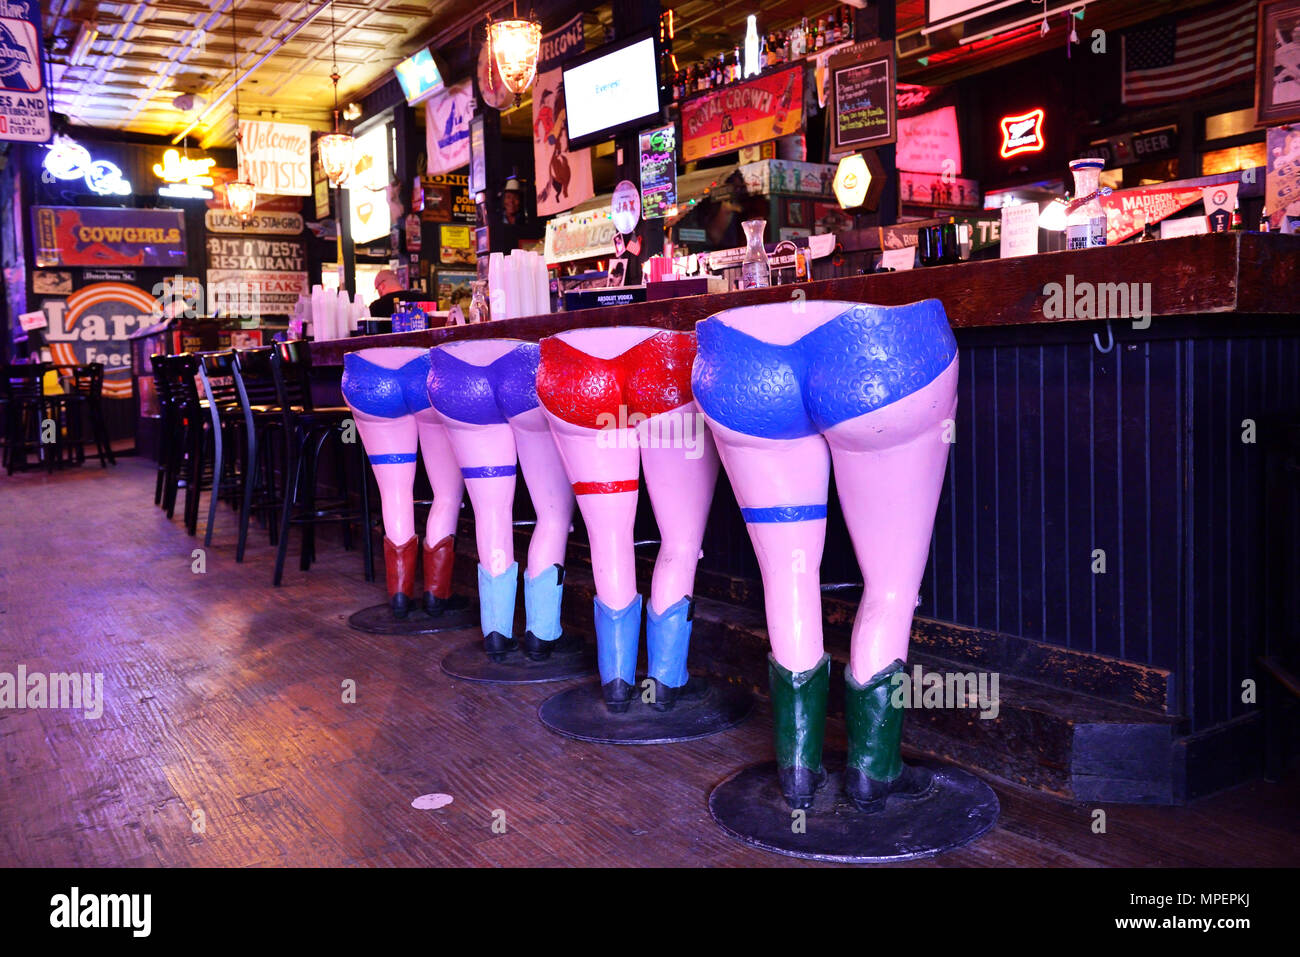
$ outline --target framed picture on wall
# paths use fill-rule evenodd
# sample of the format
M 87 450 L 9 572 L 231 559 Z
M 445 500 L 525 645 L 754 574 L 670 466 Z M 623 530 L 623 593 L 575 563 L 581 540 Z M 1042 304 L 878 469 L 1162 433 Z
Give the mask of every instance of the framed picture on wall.
M 1256 126 L 1273 126 L 1300 120 L 1300 0 L 1263 0 L 1258 7 L 1256 91 Z

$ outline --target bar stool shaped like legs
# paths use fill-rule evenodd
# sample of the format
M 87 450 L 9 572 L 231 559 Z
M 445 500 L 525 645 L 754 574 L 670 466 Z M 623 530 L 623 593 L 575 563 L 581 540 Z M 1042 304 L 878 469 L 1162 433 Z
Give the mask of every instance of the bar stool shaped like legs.
M 698 348 L 692 383 L 745 520 L 762 573 L 771 654 L 768 659 L 777 761 L 745 768 L 716 787 L 709 798 L 716 823 L 746 843 L 789 855 L 849 862 L 880 862 L 931 856 L 972 841 L 995 825 L 999 811 L 997 797 L 979 778 L 954 768 L 903 761 L 900 748 L 904 710 L 895 693 L 903 685 L 912 621 L 950 448 L 945 438 L 957 413 L 957 347 L 940 302 L 929 300 L 895 307 L 827 301 L 801 303 L 797 311 L 782 303 L 726 310 L 697 324 Z M 831 467 L 864 583 L 844 683 L 848 755 L 834 767 L 822 756 L 831 663 L 823 645 L 820 577 Z M 792 809 L 812 818 L 801 832 L 790 827 Z
M 489 339 L 446 344 L 430 350 L 429 399 L 443 422 L 473 506 L 479 560 L 478 575 L 482 643 L 470 642 L 445 656 L 441 669 L 455 677 L 486 682 L 525 683 L 560 680 L 592 671 L 595 654 L 577 634 L 564 634 L 561 623 L 565 552 L 576 501 L 535 390 L 539 345 L 514 339 Z M 520 568 L 514 557 L 514 506 L 517 468 L 522 469 L 537 520 L 530 542 L 524 576 L 525 632 L 516 639 L 514 629 Z
M 750 694 L 730 684 L 689 675 L 687 663 L 694 605 L 692 591 L 706 521 L 718 472 L 718 457 L 691 395 L 690 370 L 696 347 L 695 334 L 644 327 L 573 329 L 541 341 L 537 390 L 587 528 L 596 588 L 594 611 L 601 686 L 573 689 L 546 700 L 538 712 L 545 725 L 566 736 L 604 743 L 635 744 L 688 740 L 723 731 L 744 719 L 753 704 Z M 647 677 L 637 681 L 642 598 L 636 579 L 633 528 L 642 470 L 661 540 L 646 607 Z
M 429 402 L 427 381 L 429 365 L 428 349 L 414 347 L 364 349 L 345 354 L 342 391 L 379 489 L 383 521 L 387 603 L 362 609 L 348 619 L 352 627 L 373 633 L 426 634 L 471 626 L 475 617 L 463 596 L 452 594 L 455 534 L 464 487 L 445 429 Z M 421 544 L 415 524 L 414 491 L 418 454 L 422 458 L 434 496 Z M 423 553 L 425 591 L 421 602 L 417 582 L 417 566 Z

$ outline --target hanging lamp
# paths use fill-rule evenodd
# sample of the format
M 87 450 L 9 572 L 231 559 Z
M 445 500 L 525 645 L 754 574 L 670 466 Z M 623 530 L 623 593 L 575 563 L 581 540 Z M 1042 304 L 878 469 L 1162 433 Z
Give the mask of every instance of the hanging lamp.
M 226 184 L 225 189 L 227 207 L 245 224 L 250 220 L 256 206 L 256 186 L 241 174 L 237 180 Z M 238 84 L 236 79 L 234 112 L 236 123 L 236 142 L 237 166 L 242 143 L 242 131 L 240 127 L 240 114 Z M 233 67 L 237 74 L 239 56 L 237 36 L 236 7 L 232 4 L 231 14 L 232 24 Z
M 515 95 L 515 105 L 520 106 L 523 93 L 530 88 L 536 75 L 542 33 L 541 24 L 532 18 L 522 19 L 518 17 L 516 0 L 513 18 L 494 21 L 488 15 L 487 30 L 487 40 L 490 54 L 507 89 Z
M 333 68 L 330 77 L 333 84 L 334 103 L 333 107 L 334 127 L 333 132 L 322 136 L 318 140 L 318 153 L 322 168 L 332 188 L 338 188 L 347 177 L 352 164 L 354 137 L 341 131 L 339 127 L 338 84 L 341 77 L 337 69 L 337 63 L 333 4 L 331 0 L 330 10 L 331 24 L 331 39 Z

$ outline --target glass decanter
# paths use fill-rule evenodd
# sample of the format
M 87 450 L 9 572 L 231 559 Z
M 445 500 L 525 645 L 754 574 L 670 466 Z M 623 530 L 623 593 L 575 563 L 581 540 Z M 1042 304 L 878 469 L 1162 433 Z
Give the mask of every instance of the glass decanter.
M 1100 174 L 1105 163 L 1099 158 L 1084 158 L 1071 161 L 1069 166 L 1074 178 L 1074 198 L 1067 208 L 1066 227 L 1067 249 L 1073 250 L 1106 245 L 1107 219 L 1100 198 L 1103 192 L 1100 186 Z
M 489 307 L 486 297 L 485 291 L 487 284 L 484 280 L 471 282 L 472 292 L 468 318 L 470 324 L 485 322 L 490 319 Z
M 747 243 L 742 268 L 741 289 L 767 288 L 770 284 L 770 267 L 763 241 L 766 223 L 762 218 L 741 222 L 746 235 Z

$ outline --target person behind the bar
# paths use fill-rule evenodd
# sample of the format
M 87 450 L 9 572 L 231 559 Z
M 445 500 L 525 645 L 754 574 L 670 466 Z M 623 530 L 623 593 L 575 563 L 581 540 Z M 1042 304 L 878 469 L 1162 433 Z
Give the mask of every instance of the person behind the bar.
M 390 269 L 383 269 L 376 275 L 375 288 L 379 297 L 370 304 L 369 309 L 371 317 L 390 317 L 395 313 L 398 301 L 417 301 L 427 297 L 419 291 L 404 289 L 401 285 L 395 272 Z

